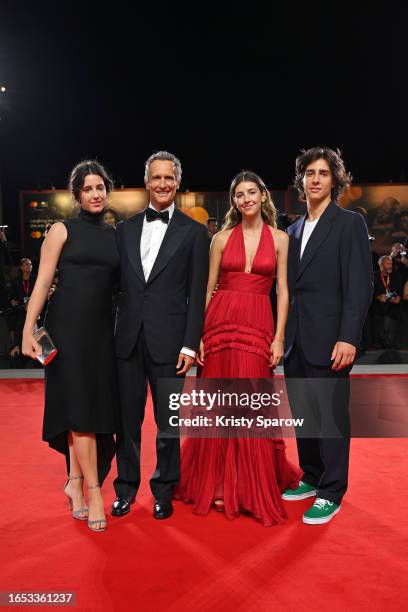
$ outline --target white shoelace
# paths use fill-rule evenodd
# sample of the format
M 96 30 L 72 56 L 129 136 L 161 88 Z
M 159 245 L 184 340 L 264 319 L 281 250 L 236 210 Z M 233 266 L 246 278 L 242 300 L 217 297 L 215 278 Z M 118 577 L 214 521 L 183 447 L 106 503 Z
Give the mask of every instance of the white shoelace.
M 322 498 L 317 498 L 314 503 L 313 505 L 319 508 L 320 509 L 324 509 L 326 505 L 331 506 L 333 505 L 333 502 L 331 502 Z

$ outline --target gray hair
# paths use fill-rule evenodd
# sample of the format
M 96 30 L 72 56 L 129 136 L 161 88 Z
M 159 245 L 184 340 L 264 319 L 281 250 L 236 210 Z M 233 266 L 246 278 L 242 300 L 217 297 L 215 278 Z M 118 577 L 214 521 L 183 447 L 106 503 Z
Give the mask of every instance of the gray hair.
M 174 155 L 166 151 L 159 151 L 154 153 L 146 160 L 145 165 L 145 170 L 144 181 L 146 182 L 148 181 L 150 166 L 153 162 L 157 160 L 170 161 L 174 164 L 176 175 L 176 179 L 179 184 L 181 182 L 182 172 L 181 164 L 179 159 Z

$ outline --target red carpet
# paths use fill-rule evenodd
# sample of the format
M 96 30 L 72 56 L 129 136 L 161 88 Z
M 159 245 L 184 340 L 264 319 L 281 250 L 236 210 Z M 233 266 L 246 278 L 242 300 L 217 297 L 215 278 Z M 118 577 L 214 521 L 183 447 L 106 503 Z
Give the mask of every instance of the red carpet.
M 286 503 L 289 519 L 285 526 L 264 528 L 246 515 L 231 523 L 215 511 L 205 518 L 194 516 L 190 507 L 176 502 L 174 517 L 160 523 L 151 517 L 152 501 L 147 481 L 154 468 L 154 429 L 150 412 L 144 427 L 143 484 L 136 503 L 128 516 L 116 519 L 109 516 L 107 533 L 92 534 L 84 523 L 70 518 L 62 491 L 64 479 L 64 461 L 41 440 L 42 404 L 42 380 L 0 380 L 1 412 L 1 503 L 0 507 L 2 568 L 0 580 L 0 591 L 76 591 L 78 610 L 162 611 L 173 610 L 217 611 L 316 610 L 334 612 L 348 610 L 394 611 L 406 609 L 408 604 L 408 439 L 353 440 L 349 490 L 338 516 L 329 524 L 322 526 L 305 526 L 299 520 L 310 501 Z M 111 476 L 103 487 L 107 510 L 113 497 Z M 296 462 L 295 443 L 289 440 L 289 456 Z

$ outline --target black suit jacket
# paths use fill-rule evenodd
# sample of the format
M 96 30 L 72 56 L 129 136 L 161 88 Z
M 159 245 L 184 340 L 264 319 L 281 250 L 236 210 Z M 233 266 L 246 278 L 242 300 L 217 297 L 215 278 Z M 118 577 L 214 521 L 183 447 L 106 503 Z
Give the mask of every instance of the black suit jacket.
M 290 302 L 285 344 L 285 359 L 289 356 L 298 332 L 305 357 L 311 364 L 324 366 L 331 365 L 331 354 L 336 342 L 343 341 L 359 347 L 363 325 L 371 300 L 373 288 L 373 276 L 367 228 L 361 215 L 341 208 L 332 201 L 322 215 L 309 239 L 301 259 L 299 254 L 306 216 L 300 219 L 287 229 L 290 238 L 288 260 L 288 279 Z
M 115 336 L 116 352 L 118 357 L 124 359 L 129 358 L 136 344 L 142 324 L 150 356 L 154 362 L 163 364 L 175 362 L 183 345 L 196 351 L 199 346 L 205 309 L 205 300 L 209 262 L 209 242 L 208 233 L 205 227 L 175 209 L 147 283 L 144 277 L 140 252 L 140 245 L 145 211 L 118 225 L 117 229 L 118 245 L 121 256 L 121 290 L 116 321 Z

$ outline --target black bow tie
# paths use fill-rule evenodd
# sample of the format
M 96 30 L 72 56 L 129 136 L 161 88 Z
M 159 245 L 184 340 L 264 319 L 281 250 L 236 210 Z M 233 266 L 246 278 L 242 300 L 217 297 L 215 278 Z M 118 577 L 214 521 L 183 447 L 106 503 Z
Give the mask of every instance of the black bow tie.
M 146 218 L 147 222 L 151 222 L 156 220 L 159 219 L 168 225 L 169 221 L 169 212 L 168 210 L 161 212 L 157 211 L 154 209 L 150 207 L 149 206 L 146 210 Z

